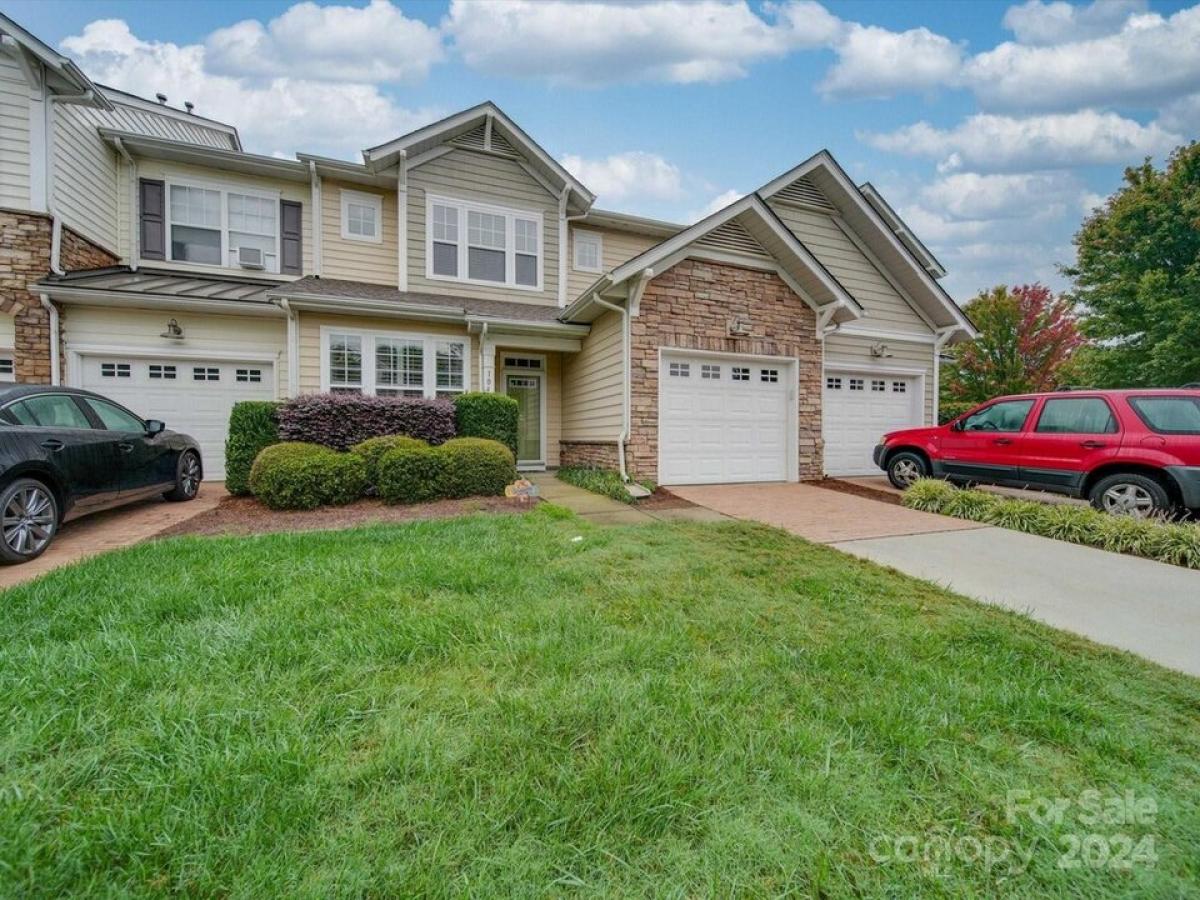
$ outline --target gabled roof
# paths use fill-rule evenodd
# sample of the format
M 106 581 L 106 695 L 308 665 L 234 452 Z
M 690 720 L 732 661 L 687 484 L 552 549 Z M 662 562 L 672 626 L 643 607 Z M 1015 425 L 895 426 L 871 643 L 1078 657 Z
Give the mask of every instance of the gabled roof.
M 204 166 L 219 166 L 222 170 L 307 183 L 311 179 L 306 162 L 213 147 L 167 138 L 153 137 L 142 134 L 101 127 L 96 130 L 102 139 L 115 147 L 120 145 L 136 156 Z
M 505 149 L 514 151 L 526 159 L 541 176 L 559 189 L 568 188 L 575 196 L 574 208 L 585 209 L 594 202 L 595 196 L 490 100 L 450 116 L 381 145 L 363 151 L 364 161 L 369 168 L 376 170 L 394 165 L 402 150 L 411 163 L 423 154 L 451 141 L 469 134 L 482 126 L 488 136 L 498 135 Z
M 855 299 L 786 226 L 757 193 L 747 195 L 634 257 L 594 283 L 579 299 L 564 310 L 561 318 L 568 320 L 589 315 L 596 294 L 618 293 L 617 289 L 649 269 L 657 275 L 689 256 L 712 252 L 700 243 L 712 235 L 735 225 L 738 234 L 752 241 L 777 263 L 781 274 L 812 308 L 831 312 L 833 322 L 853 320 L 861 315 L 862 309 Z M 729 257 L 731 261 L 739 258 L 735 253 Z M 750 263 L 752 256 L 741 257 Z
M 769 199 L 804 176 L 821 191 L 837 209 L 840 216 L 855 233 L 861 237 L 929 319 L 939 328 L 955 326 L 972 338 L 978 333 L 970 320 L 872 205 L 827 150 L 822 151 L 764 185 L 758 192 L 764 198 Z
M 0 30 L 7 39 L 5 49 L 12 45 L 19 53 L 29 54 L 46 68 L 51 85 L 57 92 L 73 91 L 79 94 L 92 94 L 91 102 L 98 108 L 108 110 L 112 108 L 111 103 L 70 58 L 63 56 L 0 12 Z
M 948 273 L 930 250 L 920 240 L 874 186 L 869 181 L 859 186 L 861 192 L 892 229 L 930 272 L 937 278 L 942 278 Z

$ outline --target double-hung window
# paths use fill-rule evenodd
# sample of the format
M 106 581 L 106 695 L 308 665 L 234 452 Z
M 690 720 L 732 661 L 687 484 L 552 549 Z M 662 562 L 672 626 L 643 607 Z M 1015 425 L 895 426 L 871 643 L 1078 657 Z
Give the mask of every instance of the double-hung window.
M 394 397 L 431 397 L 450 398 L 466 390 L 469 381 L 467 340 L 440 336 L 341 330 L 336 328 L 321 328 L 322 360 L 322 390 Z
M 542 288 L 543 251 L 542 244 L 543 219 L 540 213 L 524 212 L 453 199 L 430 196 L 427 200 L 427 277 L 538 290 Z
M 239 249 L 258 251 L 262 269 L 268 272 L 279 272 L 279 198 L 277 194 L 204 185 L 171 183 L 169 187 L 167 210 L 169 234 L 170 260 L 216 266 L 240 266 Z

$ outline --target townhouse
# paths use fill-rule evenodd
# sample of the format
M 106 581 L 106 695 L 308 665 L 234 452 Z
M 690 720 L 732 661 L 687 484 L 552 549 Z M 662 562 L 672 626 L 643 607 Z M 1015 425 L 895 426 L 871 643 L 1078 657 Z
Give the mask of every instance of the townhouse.
M 73 385 L 95 390 L 201 440 L 207 477 L 221 478 L 225 424 L 233 402 L 319 391 L 351 391 L 390 396 L 448 397 L 465 390 L 504 391 L 519 400 L 519 464 L 530 469 L 592 462 L 670 483 L 788 480 L 872 471 L 870 449 L 884 430 L 936 420 L 938 354 L 947 344 L 974 336 L 973 327 L 938 283 L 944 270 L 873 187 L 855 184 L 824 150 L 724 209 L 686 226 L 596 208 L 594 194 L 490 101 L 363 152 L 359 163 L 299 153 L 291 161 L 246 153 L 231 125 L 94 84 L 68 59 L 0 15 L 0 379 Z

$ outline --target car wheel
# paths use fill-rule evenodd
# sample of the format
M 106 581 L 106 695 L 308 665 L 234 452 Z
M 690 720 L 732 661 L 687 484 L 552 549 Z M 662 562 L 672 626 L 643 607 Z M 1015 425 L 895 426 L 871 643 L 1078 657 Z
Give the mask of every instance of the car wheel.
M 1112 514 L 1145 518 L 1155 515 L 1164 515 L 1171 512 L 1172 506 L 1168 493 L 1159 482 L 1147 476 L 1133 473 L 1109 475 L 1097 482 L 1089 493 L 1089 500 L 1096 509 Z
M 894 455 L 889 461 L 887 467 L 887 473 L 889 480 L 894 487 L 903 490 L 910 486 L 919 479 L 928 476 L 928 467 L 924 459 L 918 454 L 906 451 L 902 451 Z
M 180 455 L 177 465 L 177 472 L 175 486 L 172 490 L 164 494 L 166 500 L 176 502 L 189 501 L 195 499 L 199 492 L 201 477 L 201 466 L 198 454 L 192 450 L 188 450 Z
M 39 480 L 24 478 L 9 484 L 0 494 L 0 564 L 10 565 L 27 562 L 41 555 L 54 539 L 59 523 L 59 511 L 57 502 L 51 490 Z

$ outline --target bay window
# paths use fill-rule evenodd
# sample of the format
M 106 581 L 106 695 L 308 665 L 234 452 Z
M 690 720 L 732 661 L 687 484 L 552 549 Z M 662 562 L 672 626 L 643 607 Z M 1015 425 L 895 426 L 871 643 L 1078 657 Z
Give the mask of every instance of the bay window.
M 279 273 L 279 229 L 278 222 L 279 196 L 275 194 L 213 186 L 174 183 L 169 185 L 167 209 L 170 260 L 208 265 L 239 267 L 238 252 L 241 247 L 260 251 L 263 271 Z
M 450 398 L 466 390 L 469 382 L 468 359 L 468 340 L 438 336 L 360 331 L 323 327 L 321 331 L 321 389 L 326 391 L 360 393 L 377 396 Z
M 454 199 L 429 196 L 427 200 L 426 273 L 428 278 L 507 286 L 538 290 L 542 288 L 542 239 L 543 219 L 541 213 L 517 211 Z

